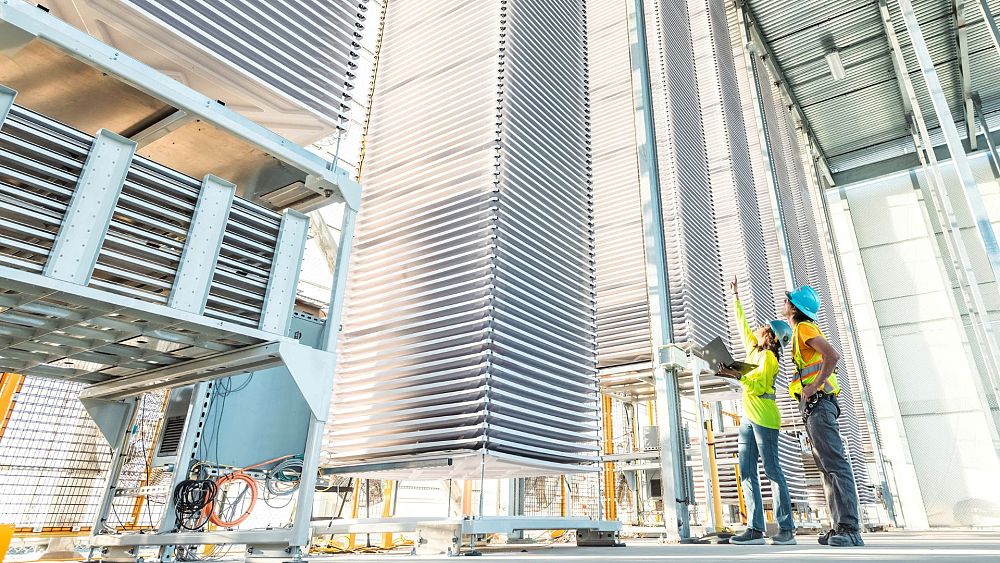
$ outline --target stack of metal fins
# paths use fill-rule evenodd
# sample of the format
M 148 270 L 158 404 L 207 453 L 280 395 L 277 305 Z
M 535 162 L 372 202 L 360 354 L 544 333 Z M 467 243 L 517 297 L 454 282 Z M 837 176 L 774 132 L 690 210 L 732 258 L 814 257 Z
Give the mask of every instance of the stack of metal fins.
M 217 2 L 169 0 L 123 0 L 135 6 L 190 41 L 232 64 L 261 82 L 300 102 L 324 118 L 334 117 L 341 122 L 346 120 L 361 49 L 362 34 L 368 15 L 367 0 L 297 0 L 293 2 L 256 2 L 249 0 L 229 0 L 224 3 Z
M 588 34 L 592 130 L 596 278 L 598 367 L 603 368 L 641 364 L 647 371 L 651 352 L 650 325 L 639 178 L 634 127 L 634 108 L 627 101 L 632 99 L 632 67 L 628 56 L 629 40 L 625 2 L 589 2 L 588 11 Z
M 469 478 L 572 473 L 594 468 L 598 434 L 589 118 L 586 79 L 584 3 L 580 0 L 513 0 L 495 4 L 436 1 L 388 5 L 363 168 L 366 190 L 354 248 L 340 358 L 325 446 L 326 464 L 345 472 L 383 470 L 383 475 L 416 478 Z M 428 33 L 433 21 L 449 21 L 448 32 Z
M 829 276 L 834 274 L 828 249 L 819 232 L 825 219 L 811 186 L 817 184 L 812 170 L 805 170 L 802 158 L 804 147 L 800 145 L 798 132 L 766 76 L 761 76 L 759 82 L 764 99 L 769 138 L 775 163 L 779 205 L 787 236 L 796 285 L 810 284 L 819 292 L 823 304 L 818 323 L 831 344 L 842 352 L 842 359 L 838 367 L 838 381 L 841 387 L 839 402 L 843 414 L 840 418 L 841 433 L 844 437 L 855 475 L 862 503 L 875 502 L 867 467 L 870 454 L 866 452 L 865 443 L 871 444 L 870 431 L 859 401 L 858 385 L 860 376 L 855 354 L 850 340 L 846 338 L 846 321 L 840 295 Z
M 0 264 L 41 274 L 95 137 L 15 104 L 0 129 L 0 216 L 5 220 L 0 226 Z M 149 159 L 136 155 L 132 160 L 89 286 L 154 303 L 166 304 L 172 288 L 202 182 Z M 226 231 L 204 315 L 245 325 L 259 326 L 282 215 L 240 198 L 234 198 L 227 220 Z

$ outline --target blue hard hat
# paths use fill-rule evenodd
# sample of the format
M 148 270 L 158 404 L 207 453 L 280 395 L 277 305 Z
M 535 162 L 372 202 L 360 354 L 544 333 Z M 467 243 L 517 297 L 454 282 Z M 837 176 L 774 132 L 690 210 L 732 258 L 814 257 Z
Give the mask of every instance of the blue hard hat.
M 786 346 L 791 341 L 792 335 L 792 330 L 790 326 L 787 322 L 780 320 L 771 320 L 769 324 L 772 331 L 775 335 L 781 347 Z
M 820 305 L 820 299 L 818 294 L 810 285 L 803 285 L 786 294 L 788 299 L 796 308 L 810 319 L 815 320 L 818 316 Z

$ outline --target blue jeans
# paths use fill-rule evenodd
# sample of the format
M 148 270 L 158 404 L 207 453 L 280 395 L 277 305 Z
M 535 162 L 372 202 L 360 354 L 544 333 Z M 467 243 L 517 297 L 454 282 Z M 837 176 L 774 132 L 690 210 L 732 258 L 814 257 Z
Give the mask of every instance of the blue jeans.
M 778 489 L 776 517 L 781 530 L 794 530 L 795 526 L 792 515 L 791 502 L 787 484 L 779 462 L 778 430 L 760 426 L 744 418 L 739 431 L 739 467 L 744 499 L 746 507 L 749 527 L 762 532 L 765 528 L 760 482 L 758 474 L 758 456 L 763 462 L 765 475 Z

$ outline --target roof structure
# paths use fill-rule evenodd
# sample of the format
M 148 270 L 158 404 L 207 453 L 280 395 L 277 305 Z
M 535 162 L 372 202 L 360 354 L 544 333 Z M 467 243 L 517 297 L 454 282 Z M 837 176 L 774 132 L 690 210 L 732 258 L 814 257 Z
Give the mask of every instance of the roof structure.
M 826 1 L 744 0 L 742 6 L 753 48 L 765 57 L 777 76 L 782 76 L 782 88 L 800 125 L 808 129 L 816 159 L 828 165 L 834 183 L 841 184 L 919 165 L 911 136 L 912 105 L 905 91 L 894 56 L 885 14 L 897 38 L 905 66 L 915 91 L 915 98 L 936 145 L 944 144 L 925 81 L 897 0 L 862 0 Z M 1000 61 L 1000 53 L 981 8 L 986 4 L 993 15 L 1000 11 L 1000 0 L 912 0 L 913 9 L 953 117 L 968 144 L 968 124 L 980 122 L 972 103 L 977 94 L 991 129 L 1000 118 L 1000 81 L 995 70 Z M 827 55 L 837 52 L 846 76 L 835 80 Z M 970 148 L 984 148 L 979 141 Z

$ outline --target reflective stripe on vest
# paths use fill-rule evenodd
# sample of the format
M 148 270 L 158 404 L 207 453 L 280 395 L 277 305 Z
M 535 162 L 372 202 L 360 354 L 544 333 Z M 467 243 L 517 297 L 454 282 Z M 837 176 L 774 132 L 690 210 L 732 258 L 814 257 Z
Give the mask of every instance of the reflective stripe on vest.
M 776 400 L 776 395 L 773 393 L 767 393 L 757 396 L 762 399 L 772 400 Z
M 793 359 L 796 369 L 796 378 L 791 381 L 789 385 L 789 391 L 793 396 L 804 386 L 812 382 L 803 380 L 807 379 L 813 379 L 821 371 L 824 361 L 822 357 L 810 364 L 800 368 L 800 363 L 804 362 L 798 345 L 799 341 L 797 327 L 793 331 L 793 340 L 792 347 Z M 836 368 L 831 375 L 824 383 L 822 391 L 827 393 L 834 394 L 839 392 L 839 386 L 835 387 L 837 385 L 836 378 Z M 816 326 L 813 322 L 808 324 Z M 816 358 L 816 352 L 812 358 Z

